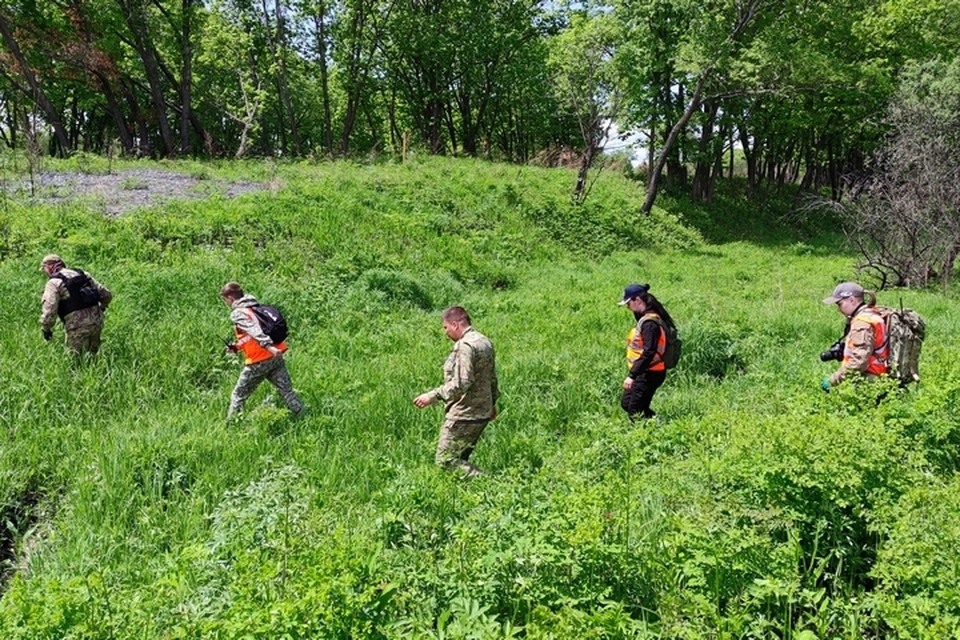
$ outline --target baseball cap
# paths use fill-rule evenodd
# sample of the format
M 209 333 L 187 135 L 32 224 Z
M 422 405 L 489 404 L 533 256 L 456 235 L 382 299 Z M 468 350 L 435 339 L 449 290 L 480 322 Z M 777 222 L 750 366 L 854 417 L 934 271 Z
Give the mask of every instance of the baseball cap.
M 48 254 L 42 259 L 41 264 L 41 271 L 45 265 L 52 264 L 62 264 L 63 262 L 59 255 L 55 254 Z
M 862 298 L 864 295 L 864 288 L 855 282 L 844 282 L 837 285 L 831 295 L 823 300 L 823 304 L 834 304 L 845 298 L 852 297 Z
M 641 296 L 646 296 L 650 285 L 632 284 L 625 288 L 622 300 L 618 304 L 622 306 L 627 304 L 631 299 Z

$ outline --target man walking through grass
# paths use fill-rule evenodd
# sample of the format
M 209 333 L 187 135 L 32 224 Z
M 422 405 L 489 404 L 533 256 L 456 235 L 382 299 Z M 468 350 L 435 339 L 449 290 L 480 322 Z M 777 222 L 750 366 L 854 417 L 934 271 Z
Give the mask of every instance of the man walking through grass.
M 845 282 L 836 286 L 831 296 L 824 299 L 823 304 L 836 305 L 838 312 L 848 319 L 840 366 L 833 374 L 821 382 L 821 387 L 826 391 L 842 382 L 851 372 L 855 372 L 864 378 L 871 380 L 888 373 L 889 343 L 884 320 L 876 306 L 876 298 L 872 293 L 864 290 L 862 286 L 854 282 Z
M 291 412 L 296 416 L 304 412 L 304 406 L 294 391 L 283 357 L 288 348 L 285 340 L 277 344 L 264 332 L 253 308 L 260 305 L 254 296 L 246 295 L 238 283 L 230 282 L 221 287 L 220 296 L 231 309 L 231 320 L 234 325 L 236 341 L 226 347 L 230 351 L 243 353 L 245 366 L 233 390 L 227 416 L 228 422 L 238 416 L 246 400 L 264 380 L 269 380 L 276 388 Z
M 470 317 L 464 307 L 454 306 L 445 310 L 442 316 L 442 325 L 447 336 L 455 343 L 443 367 L 444 384 L 416 397 L 413 403 L 420 409 L 442 400 L 445 404 L 445 420 L 441 429 L 435 457 L 436 464 L 448 470 L 460 470 L 467 478 L 481 475 L 480 470 L 468 461 L 484 429 L 496 416 L 496 402 L 499 396 L 493 345 L 488 338 L 473 328 Z
M 100 348 L 103 323 L 103 313 L 113 298 L 111 292 L 92 277 L 80 270 L 67 268 L 61 258 L 55 254 L 49 254 L 41 261 L 41 269 L 48 277 L 42 297 L 42 309 L 40 321 L 43 338 L 48 341 L 52 339 L 53 329 L 58 316 L 63 322 L 66 336 L 66 346 L 75 355 L 86 353 L 96 354 Z

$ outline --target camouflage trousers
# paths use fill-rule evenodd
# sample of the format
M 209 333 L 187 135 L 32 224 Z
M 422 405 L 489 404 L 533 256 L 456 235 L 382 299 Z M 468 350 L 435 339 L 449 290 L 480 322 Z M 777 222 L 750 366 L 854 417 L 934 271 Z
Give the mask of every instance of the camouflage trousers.
M 268 360 L 245 366 L 232 392 L 227 417 L 228 421 L 241 411 L 245 402 L 249 397 L 264 380 L 268 380 L 278 391 L 290 411 L 296 415 L 303 411 L 303 404 L 294 391 L 283 357 L 275 357 Z
M 94 354 L 98 352 L 101 344 L 101 334 L 103 326 L 103 312 L 99 306 L 79 310 L 69 314 L 64 320 L 65 334 L 65 346 L 75 355 L 86 353 Z
M 460 470 L 465 476 L 473 477 L 481 474 L 480 470 L 467 461 L 480 437 L 490 420 L 456 420 L 446 419 L 441 428 L 435 458 L 436 464 L 450 471 Z

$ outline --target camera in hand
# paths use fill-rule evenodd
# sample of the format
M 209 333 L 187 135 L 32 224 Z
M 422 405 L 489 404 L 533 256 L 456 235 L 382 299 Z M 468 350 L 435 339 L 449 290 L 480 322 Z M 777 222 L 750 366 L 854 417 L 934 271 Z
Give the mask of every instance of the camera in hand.
M 843 359 L 844 346 L 842 340 L 838 340 L 825 351 L 821 352 L 820 356 L 820 360 L 824 362 L 828 362 L 834 360 L 839 361 Z

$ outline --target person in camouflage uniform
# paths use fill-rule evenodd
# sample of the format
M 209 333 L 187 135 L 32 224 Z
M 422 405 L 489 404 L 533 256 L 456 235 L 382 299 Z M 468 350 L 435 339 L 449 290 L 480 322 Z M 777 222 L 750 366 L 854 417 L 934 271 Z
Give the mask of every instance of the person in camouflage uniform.
M 445 404 L 445 420 L 441 429 L 435 457 L 436 464 L 448 470 L 458 470 L 468 477 L 480 475 L 480 470 L 468 461 L 486 425 L 497 416 L 496 403 L 499 396 L 494 349 L 490 340 L 472 327 L 469 315 L 461 306 L 448 308 L 442 315 L 442 322 L 445 333 L 455 343 L 443 367 L 445 384 L 415 397 L 414 404 L 420 409 L 442 400 Z
M 113 298 L 111 292 L 92 277 L 80 270 L 67 268 L 61 258 L 54 253 L 44 257 L 41 263 L 41 269 L 48 277 L 42 296 L 41 328 L 44 339 L 49 341 L 52 337 L 52 331 L 58 317 L 62 320 L 65 330 L 67 348 L 74 354 L 97 353 L 100 347 L 104 313 Z
M 866 379 L 871 380 L 888 373 L 889 342 L 884 320 L 876 306 L 876 298 L 855 282 L 843 282 L 835 288 L 832 295 L 823 300 L 824 304 L 835 304 L 838 311 L 848 319 L 843 351 L 840 367 L 830 376 L 822 381 L 821 387 L 826 391 L 842 382 L 853 371 Z M 869 297 L 870 302 L 864 301 Z
M 236 341 L 226 347 L 230 352 L 243 354 L 245 366 L 233 390 L 227 416 L 228 422 L 239 415 L 246 400 L 264 380 L 269 380 L 276 388 L 290 411 L 295 415 L 300 415 L 304 410 L 304 406 L 294 391 L 283 357 L 288 348 L 285 341 L 275 345 L 269 335 L 264 332 L 252 308 L 259 304 L 254 296 L 246 295 L 238 283 L 229 281 L 220 291 L 221 298 L 231 309 L 231 321 L 234 325 Z

